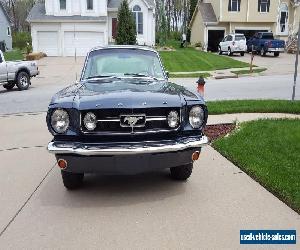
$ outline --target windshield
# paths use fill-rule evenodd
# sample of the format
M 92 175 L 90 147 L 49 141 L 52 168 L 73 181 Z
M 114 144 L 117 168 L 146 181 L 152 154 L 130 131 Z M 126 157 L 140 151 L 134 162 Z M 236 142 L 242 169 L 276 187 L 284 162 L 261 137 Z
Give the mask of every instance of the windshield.
M 246 40 L 246 39 L 244 35 L 236 35 L 235 38 L 236 41 Z
M 163 79 L 164 75 L 162 67 L 158 57 L 156 53 L 152 51 L 143 50 L 139 49 L 121 49 L 105 49 L 93 51 L 90 53 L 87 61 L 85 70 L 82 78 L 85 79 L 91 79 L 91 78 L 115 76 L 120 77 L 150 77 L 154 78 Z
M 274 40 L 274 37 L 272 33 L 263 33 L 262 35 L 262 39 L 270 40 Z

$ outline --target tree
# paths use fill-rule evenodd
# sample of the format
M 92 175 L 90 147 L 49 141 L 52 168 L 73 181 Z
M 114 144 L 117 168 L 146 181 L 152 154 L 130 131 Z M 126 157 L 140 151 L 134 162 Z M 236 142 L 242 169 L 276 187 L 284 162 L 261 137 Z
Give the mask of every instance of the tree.
M 161 46 L 165 46 L 166 44 L 168 34 L 168 30 L 166 18 L 164 7 L 164 4 L 161 4 L 159 10 L 160 14 L 159 18 L 160 17 L 159 35 L 159 43 Z
M 118 13 L 118 23 L 116 39 L 116 43 L 120 45 L 132 45 L 136 44 L 136 27 L 135 22 L 133 18 L 132 13 L 129 8 L 129 6 L 127 0 L 123 0 L 119 8 Z

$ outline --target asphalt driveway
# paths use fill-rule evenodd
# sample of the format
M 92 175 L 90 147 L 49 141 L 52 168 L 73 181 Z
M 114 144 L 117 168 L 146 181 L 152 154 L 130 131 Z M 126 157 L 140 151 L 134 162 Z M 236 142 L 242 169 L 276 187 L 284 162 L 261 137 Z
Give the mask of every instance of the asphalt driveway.
M 61 178 L 53 156 L 47 153 L 45 148 L 51 137 L 45 126 L 45 113 L 31 115 L 16 115 L 0 117 L 1 130 L 0 139 L 0 178 L 0 249 L 199 249 L 239 249 L 239 229 L 296 229 L 300 232 L 300 216 L 271 194 L 210 147 L 205 148 L 200 161 L 196 163 L 192 178 L 187 183 L 180 183 L 170 180 L 167 171 L 130 176 L 87 176 L 84 187 L 80 190 L 73 192 L 66 191 L 61 182 Z M 283 249 L 277 246 L 268 246 L 265 249 Z M 255 249 L 263 249 L 262 245 Z

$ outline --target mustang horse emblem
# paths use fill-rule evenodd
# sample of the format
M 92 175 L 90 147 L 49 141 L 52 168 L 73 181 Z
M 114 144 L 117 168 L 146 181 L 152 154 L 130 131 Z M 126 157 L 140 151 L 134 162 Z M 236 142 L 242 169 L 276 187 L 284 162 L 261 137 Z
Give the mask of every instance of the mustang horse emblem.
M 127 116 L 129 117 L 125 117 L 124 122 L 125 123 L 127 122 L 130 127 L 134 127 L 137 123 L 139 120 L 143 120 L 143 117 L 139 117 Z

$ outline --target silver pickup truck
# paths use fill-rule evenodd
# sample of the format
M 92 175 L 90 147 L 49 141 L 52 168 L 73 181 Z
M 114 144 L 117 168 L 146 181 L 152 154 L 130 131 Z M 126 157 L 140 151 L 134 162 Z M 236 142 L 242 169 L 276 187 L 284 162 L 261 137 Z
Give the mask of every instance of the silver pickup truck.
M 34 61 L 18 61 L 6 62 L 3 54 L 1 50 L 0 51 L 0 87 L 2 84 L 4 88 L 8 90 L 12 89 L 15 85 L 17 86 L 19 90 L 27 90 L 31 84 L 30 78 L 37 76 L 39 73 L 38 67 L 36 62 Z

